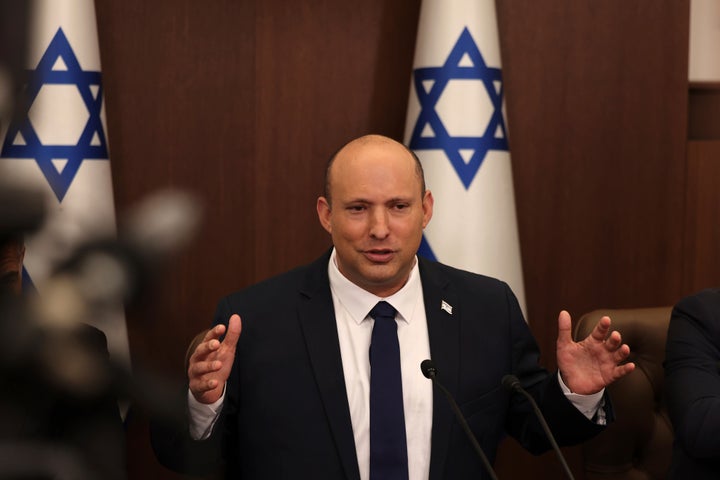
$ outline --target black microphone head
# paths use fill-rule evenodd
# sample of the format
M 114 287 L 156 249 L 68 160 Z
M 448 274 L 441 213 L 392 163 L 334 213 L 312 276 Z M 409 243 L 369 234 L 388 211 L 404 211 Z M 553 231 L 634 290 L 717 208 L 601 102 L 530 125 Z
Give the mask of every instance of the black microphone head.
M 515 391 L 522 388 L 521 384 L 518 378 L 515 375 L 509 374 L 502 377 L 501 382 L 502 386 L 508 390 Z
M 437 370 L 435 366 L 433 360 L 427 359 L 422 361 L 420 366 L 423 374 L 426 378 L 430 379 L 434 378 L 437 374 Z

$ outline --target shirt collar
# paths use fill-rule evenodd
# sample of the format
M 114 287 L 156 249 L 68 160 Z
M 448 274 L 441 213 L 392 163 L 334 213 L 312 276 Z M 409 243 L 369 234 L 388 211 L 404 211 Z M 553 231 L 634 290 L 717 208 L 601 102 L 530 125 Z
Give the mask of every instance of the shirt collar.
M 328 267 L 329 283 L 333 294 L 345 308 L 353 320 L 358 324 L 368 318 L 370 310 L 380 301 L 384 300 L 393 306 L 398 312 L 397 318 L 409 324 L 413 316 L 415 307 L 418 303 L 418 295 L 422 295 L 422 290 L 417 259 L 415 259 L 407 282 L 399 291 L 386 298 L 379 297 L 361 288 L 346 278 L 337 268 L 336 251 L 333 247 Z

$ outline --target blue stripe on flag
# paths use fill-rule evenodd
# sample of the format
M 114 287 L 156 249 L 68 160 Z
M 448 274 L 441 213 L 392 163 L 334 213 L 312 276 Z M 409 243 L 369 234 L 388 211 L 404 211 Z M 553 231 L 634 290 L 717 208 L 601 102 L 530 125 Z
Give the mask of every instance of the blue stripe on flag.
M 418 255 L 430 260 L 437 261 L 437 259 L 424 234 L 423 233 L 420 246 L 417 253 Z

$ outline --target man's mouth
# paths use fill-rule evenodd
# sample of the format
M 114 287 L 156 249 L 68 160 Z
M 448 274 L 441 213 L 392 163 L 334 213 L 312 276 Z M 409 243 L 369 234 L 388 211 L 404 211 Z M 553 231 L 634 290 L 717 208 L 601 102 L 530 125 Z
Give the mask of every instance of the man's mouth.
M 366 258 L 375 263 L 386 263 L 390 261 L 393 257 L 395 253 L 392 249 L 371 249 L 369 250 L 365 250 L 364 254 Z

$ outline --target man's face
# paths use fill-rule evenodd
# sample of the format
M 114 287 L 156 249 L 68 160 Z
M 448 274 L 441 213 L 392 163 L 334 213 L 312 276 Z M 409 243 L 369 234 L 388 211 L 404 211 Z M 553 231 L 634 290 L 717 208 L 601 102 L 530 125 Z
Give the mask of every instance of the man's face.
M 4 243 L 0 244 L 0 294 L 4 294 L 9 293 L 17 295 L 21 294 L 22 276 L 22 267 L 24 255 L 24 245 L 19 241 L 15 240 L 11 240 Z
M 374 136 L 362 138 L 351 143 L 338 153 L 330 169 L 329 184 L 330 205 L 325 197 L 318 198 L 317 207 L 320 223 L 331 234 L 340 272 L 353 283 L 380 297 L 386 297 L 394 293 L 404 285 L 414 264 L 414 257 L 420 244 L 423 230 L 432 216 L 433 197 L 429 191 L 423 192 L 414 159 L 402 145 L 383 137 Z

